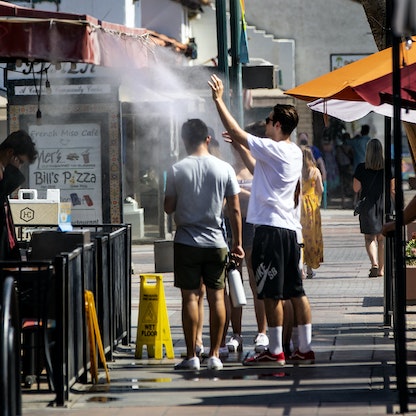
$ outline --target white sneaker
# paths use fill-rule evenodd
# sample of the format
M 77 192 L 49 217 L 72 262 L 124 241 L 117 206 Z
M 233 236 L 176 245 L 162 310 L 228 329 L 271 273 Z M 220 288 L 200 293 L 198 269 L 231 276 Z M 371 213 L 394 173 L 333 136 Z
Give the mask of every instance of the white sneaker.
M 219 350 L 219 355 L 221 358 L 225 357 L 224 358 L 229 356 L 229 351 L 227 346 L 223 346 L 225 347 L 220 347 Z
M 269 345 L 269 340 L 266 334 L 260 333 L 258 333 L 254 340 L 255 346 L 255 351 L 258 353 L 264 352 L 268 347 Z
M 208 369 L 213 370 L 219 370 L 223 369 L 223 364 L 220 359 L 214 356 L 211 356 L 208 361 L 207 366 Z
M 237 334 L 233 334 L 230 339 L 227 343 L 226 345 L 228 349 L 229 352 L 242 352 L 243 350 L 243 341 L 241 336 Z
M 189 359 L 185 359 L 181 362 L 176 364 L 174 367 L 175 370 L 200 370 L 200 361 L 198 357 L 193 357 Z

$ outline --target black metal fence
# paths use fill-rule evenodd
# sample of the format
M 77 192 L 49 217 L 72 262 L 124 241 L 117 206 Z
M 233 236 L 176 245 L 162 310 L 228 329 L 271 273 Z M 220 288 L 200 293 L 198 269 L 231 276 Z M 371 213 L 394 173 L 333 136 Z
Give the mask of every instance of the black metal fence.
M 90 365 L 90 359 L 84 301 L 84 290 L 93 291 L 104 350 L 108 359 L 112 359 L 113 348 L 119 343 L 127 344 L 130 340 L 131 304 L 131 225 L 111 225 L 80 227 L 91 231 L 91 243 L 82 245 L 69 252 L 58 253 L 51 261 L 54 268 L 52 295 L 54 315 L 54 343 L 52 352 L 53 384 L 56 395 L 56 405 L 63 405 L 68 399 L 71 386 L 77 381 L 86 382 Z M 31 269 L 32 263 L 30 257 L 27 261 L 21 262 L 27 270 Z M 17 226 L 22 228 L 17 235 L 21 237 L 28 236 L 23 226 Z M 6 262 L 0 264 L 0 269 L 8 268 Z M 49 226 L 38 226 L 37 229 L 45 229 Z
M 408 385 L 408 370 L 409 366 L 407 350 L 407 335 L 406 320 L 407 314 L 415 314 L 406 307 L 412 303 L 407 300 L 406 287 L 406 268 L 405 263 L 404 244 L 397 243 L 397 235 L 391 234 L 386 237 L 386 252 L 385 277 L 384 316 L 384 324 L 392 328 L 394 337 L 395 347 L 396 375 L 396 381 L 400 408 L 401 413 L 407 413 L 410 391 Z M 398 263 L 400 256 L 403 264 Z M 398 251 L 401 252 L 399 257 Z

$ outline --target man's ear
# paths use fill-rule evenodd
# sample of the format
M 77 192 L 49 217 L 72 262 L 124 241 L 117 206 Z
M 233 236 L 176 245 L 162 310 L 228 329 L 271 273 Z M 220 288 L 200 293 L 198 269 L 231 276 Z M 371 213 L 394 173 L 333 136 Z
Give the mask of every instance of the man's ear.
M 6 151 L 7 159 L 9 163 L 10 163 L 10 162 L 14 155 L 14 150 L 12 148 L 8 148 Z

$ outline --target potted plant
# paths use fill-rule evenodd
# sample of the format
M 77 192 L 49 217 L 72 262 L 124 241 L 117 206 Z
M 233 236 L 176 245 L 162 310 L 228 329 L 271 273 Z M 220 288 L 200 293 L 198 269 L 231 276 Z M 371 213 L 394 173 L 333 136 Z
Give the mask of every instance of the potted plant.
M 406 243 L 405 253 L 406 261 L 406 300 L 409 301 L 416 302 L 416 232 L 412 232 L 411 239 Z

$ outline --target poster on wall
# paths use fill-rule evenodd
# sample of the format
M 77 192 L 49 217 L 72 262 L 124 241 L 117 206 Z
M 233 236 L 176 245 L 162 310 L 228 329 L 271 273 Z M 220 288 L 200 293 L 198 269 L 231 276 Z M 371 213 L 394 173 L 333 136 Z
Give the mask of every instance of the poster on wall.
M 340 68 L 363 58 L 370 55 L 371 54 L 331 54 L 330 57 L 330 70 L 332 71 Z
M 38 158 L 29 168 L 29 184 L 31 188 L 37 189 L 40 196 L 42 191 L 46 194 L 46 189 L 60 189 L 61 202 L 71 202 L 71 208 L 72 225 L 97 224 L 102 224 L 101 148 L 101 130 L 99 124 L 91 123 L 83 123 L 79 124 L 60 124 L 30 125 L 28 131 L 36 145 L 38 152 Z

